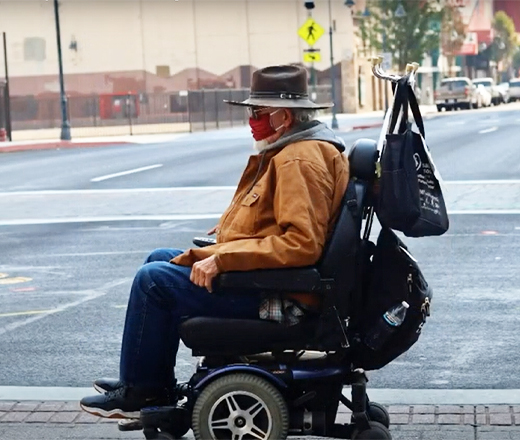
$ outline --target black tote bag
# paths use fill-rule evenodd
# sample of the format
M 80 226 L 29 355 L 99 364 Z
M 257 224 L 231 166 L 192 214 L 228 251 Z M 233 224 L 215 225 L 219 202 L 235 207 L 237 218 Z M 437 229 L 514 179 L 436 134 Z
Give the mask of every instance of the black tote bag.
M 434 165 L 425 142 L 425 133 L 423 121 L 416 98 L 408 82 L 408 75 L 399 80 L 396 90 L 391 119 L 385 145 L 381 154 L 381 173 L 376 211 L 380 223 L 385 227 L 401 231 L 407 236 L 412 237 L 437 236 L 445 233 L 450 226 L 444 199 L 439 181 L 435 175 Z M 408 107 L 412 111 L 419 133 L 412 130 L 412 125 L 408 118 Z M 399 119 L 401 115 L 398 132 L 394 135 Z

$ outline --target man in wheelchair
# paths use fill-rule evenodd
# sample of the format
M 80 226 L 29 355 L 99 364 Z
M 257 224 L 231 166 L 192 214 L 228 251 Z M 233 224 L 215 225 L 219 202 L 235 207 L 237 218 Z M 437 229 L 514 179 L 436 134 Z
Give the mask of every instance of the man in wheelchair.
M 254 72 L 250 97 L 246 101 L 229 103 L 244 106 L 249 112 L 251 129 L 257 154 L 251 156 L 230 205 L 212 232 L 216 232 L 216 244 L 189 250 L 158 249 L 151 253 L 137 273 L 131 289 L 123 335 L 119 380 L 102 379 L 95 382 L 95 388 L 103 393 L 80 400 L 82 409 L 97 416 L 115 418 L 138 418 L 143 407 L 175 405 L 179 397 L 179 390 L 174 377 L 175 358 L 179 345 L 182 322 L 197 317 L 267 321 L 278 335 L 300 327 L 307 317 L 319 315 L 322 309 L 323 292 L 313 286 L 315 273 L 296 269 L 314 266 L 320 258 L 337 222 L 349 180 L 349 166 L 343 141 L 323 124 L 313 119 L 315 111 L 331 105 L 318 105 L 308 99 L 306 69 L 291 65 L 268 67 Z M 288 282 L 293 282 L 286 292 L 268 295 L 259 280 L 256 288 L 246 292 L 237 285 L 226 287 L 224 282 L 215 293 L 215 280 L 228 273 L 252 274 L 248 282 L 255 284 L 254 272 L 292 268 L 296 270 L 290 280 L 275 279 L 281 291 Z M 260 333 L 256 339 L 268 342 L 269 335 Z M 275 432 L 264 438 L 277 438 L 284 432 Z M 203 439 L 208 433 L 197 433 Z M 241 328 L 235 328 L 234 333 L 241 333 Z M 200 335 L 193 338 L 202 342 Z

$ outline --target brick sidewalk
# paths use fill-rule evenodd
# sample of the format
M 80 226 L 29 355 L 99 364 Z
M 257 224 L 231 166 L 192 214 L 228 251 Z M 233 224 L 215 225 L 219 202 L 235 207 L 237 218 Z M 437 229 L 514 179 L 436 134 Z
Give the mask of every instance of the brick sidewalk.
M 520 406 L 502 405 L 438 405 L 391 405 L 387 407 L 391 416 L 391 430 L 394 440 L 520 440 Z M 0 401 L 0 439 L 5 440 L 64 440 L 68 439 L 83 440 L 103 439 L 110 440 L 139 439 L 145 438 L 142 432 L 120 432 L 117 428 L 117 421 L 99 418 L 81 411 L 77 402 L 30 402 Z M 350 412 L 341 405 L 336 422 L 347 423 L 350 419 Z M 316 437 L 290 437 L 295 440 L 310 440 Z M 184 438 L 193 439 L 191 430 Z
M 479 405 L 475 406 L 469 405 L 391 405 L 386 407 L 391 415 L 391 422 L 393 426 L 404 425 L 451 425 L 490 426 L 517 426 L 520 433 L 520 406 L 506 405 Z M 78 402 L 61 402 L 57 401 L 41 402 L 30 402 L 0 401 L 0 424 L 13 423 L 80 424 L 114 423 L 113 420 L 99 418 L 81 411 Z M 338 418 L 339 423 L 349 420 L 350 412 L 344 406 L 340 406 Z

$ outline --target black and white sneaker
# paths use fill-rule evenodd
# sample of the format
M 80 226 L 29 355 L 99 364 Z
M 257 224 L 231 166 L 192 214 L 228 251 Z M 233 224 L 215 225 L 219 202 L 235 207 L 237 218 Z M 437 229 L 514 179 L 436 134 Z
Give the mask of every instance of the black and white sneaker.
M 114 390 L 94 396 L 85 397 L 80 401 L 80 405 L 83 410 L 89 413 L 100 417 L 109 418 L 121 418 L 138 419 L 140 416 L 140 409 L 153 406 L 165 406 L 171 403 L 166 389 L 140 389 L 133 387 L 122 386 Z
M 124 386 L 124 383 L 118 379 L 112 378 L 102 378 L 94 381 L 93 386 L 96 391 L 102 393 L 113 391 Z

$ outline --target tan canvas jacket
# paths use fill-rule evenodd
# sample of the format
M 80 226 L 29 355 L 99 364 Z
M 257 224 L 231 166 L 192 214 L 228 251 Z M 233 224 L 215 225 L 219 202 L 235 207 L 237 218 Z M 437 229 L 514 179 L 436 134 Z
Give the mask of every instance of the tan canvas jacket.
M 333 228 L 349 178 L 348 158 L 331 144 L 323 141 L 307 140 L 293 143 L 279 149 L 269 150 L 250 158 L 231 203 L 219 221 L 216 244 L 202 248 L 190 249 L 170 262 L 186 266 L 216 254 L 216 264 L 221 272 L 274 268 L 306 266 L 316 263 Z

